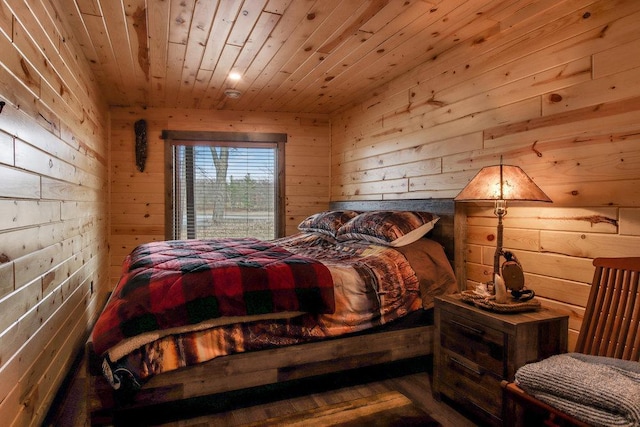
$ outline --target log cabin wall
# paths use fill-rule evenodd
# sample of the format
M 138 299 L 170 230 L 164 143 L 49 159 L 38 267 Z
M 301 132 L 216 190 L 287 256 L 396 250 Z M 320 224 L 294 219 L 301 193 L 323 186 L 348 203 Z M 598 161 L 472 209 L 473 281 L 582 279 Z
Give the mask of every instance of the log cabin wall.
M 119 276 L 123 259 L 136 246 L 145 241 L 165 240 L 164 193 L 164 142 L 161 138 L 161 130 L 203 131 L 260 132 L 286 133 L 288 137 L 285 149 L 286 209 L 285 234 L 291 234 L 297 231 L 297 226 L 305 217 L 328 207 L 330 180 L 330 129 L 328 115 L 318 114 L 269 113 L 176 109 L 150 109 L 111 108 L 111 156 L 110 195 L 112 211 L 111 218 L 111 282 L 114 286 Z M 135 163 L 135 143 L 134 122 L 140 119 L 146 119 L 148 129 L 148 155 L 144 172 L 138 172 Z
M 570 348 L 575 342 L 593 273 L 592 258 L 604 256 L 637 256 L 640 245 L 640 65 L 640 1 L 558 1 L 533 2 L 517 14 L 496 13 L 488 17 L 485 37 L 465 39 L 463 34 L 451 34 L 460 40 L 454 49 L 434 53 L 431 59 L 376 91 L 369 100 L 332 116 L 332 200 L 454 197 L 481 167 L 498 163 L 502 155 L 506 164 L 520 165 L 551 198 L 554 204 L 511 205 L 505 218 L 504 247 L 514 252 L 524 266 L 527 286 L 535 290 L 543 304 L 570 313 Z M 491 277 L 497 220 L 492 206 L 466 203 L 459 207 L 466 210 L 466 286 L 472 288 Z M 445 20 L 434 26 L 434 31 L 448 31 Z
M 101 305 L 96 295 L 106 293 L 108 285 L 107 219 L 107 130 L 108 112 L 105 103 L 100 100 L 88 66 L 77 44 L 55 10 L 36 2 L 0 1 L 0 99 L 4 104 L 0 113 L 0 421 L 1 425 L 39 425 L 84 341 Z

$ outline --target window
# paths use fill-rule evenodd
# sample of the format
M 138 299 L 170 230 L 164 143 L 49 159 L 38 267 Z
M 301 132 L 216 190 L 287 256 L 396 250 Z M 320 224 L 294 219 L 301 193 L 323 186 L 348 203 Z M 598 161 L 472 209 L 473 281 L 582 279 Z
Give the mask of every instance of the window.
M 168 239 L 212 238 L 222 237 L 256 237 L 262 239 L 271 239 L 284 235 L 284 146 L 287 134 L 213 132 L 163 131 L 167 167 L 165 183 L 167 187 L 166 214 L 166 234 Z

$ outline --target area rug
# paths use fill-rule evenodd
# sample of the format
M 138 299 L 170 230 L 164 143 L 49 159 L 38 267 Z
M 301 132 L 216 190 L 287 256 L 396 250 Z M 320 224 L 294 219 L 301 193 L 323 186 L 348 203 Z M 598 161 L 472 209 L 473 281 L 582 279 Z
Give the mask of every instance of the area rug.
M 353 400 L 320 407 L 308 410 L 276 417 L 243 426 L 243 427 L 266 426 L 285 426 L 324 427 L 329 426 L 352 427 L 360 426 L 375 427 L 411 427 L 415 426 L 438 427 L 442 425 L 418 407 L 409 399 L 399 392 L 391 391 Z

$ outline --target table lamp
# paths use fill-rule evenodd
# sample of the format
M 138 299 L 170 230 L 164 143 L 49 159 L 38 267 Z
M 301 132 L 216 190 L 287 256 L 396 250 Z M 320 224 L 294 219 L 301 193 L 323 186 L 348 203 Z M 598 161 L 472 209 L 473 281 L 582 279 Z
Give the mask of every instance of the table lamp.
M 502 165 L 502 157 L 499 165 L 485 167 L 480 170 L 454 199 L 456 201 L 495 201 L 494 214 L 498 217 L 496 251 L 494 257 L 493 278 L 500 275 L 499 265 L 500 258 L 503 254 L 503 218 L 507 212 L 507 201 L 530 201 L 551 202 L 551 200 L 520 167 L 511 165 Z

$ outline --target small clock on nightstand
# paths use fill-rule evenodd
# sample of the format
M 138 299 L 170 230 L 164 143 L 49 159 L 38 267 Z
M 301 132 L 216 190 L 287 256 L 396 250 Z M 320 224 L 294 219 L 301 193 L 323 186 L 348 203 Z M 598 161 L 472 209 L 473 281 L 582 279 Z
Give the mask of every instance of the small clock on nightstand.
M 433 390 L 436 398 L 446 397 L 460 406 L 484 423 L 492 425 L 502 425 L 506 415 L 505 396 L 500 384 L 502 380 L 513 381 L 516 370 L 524 364 L 537 361 L 552 355 L 567 352 L 568 316 L 559 314 L 545 308 L 535 311 L 513 314 L 498 314 L 478 308 L 462 301 L 459 294 L 435 298 L 435 333 Z

